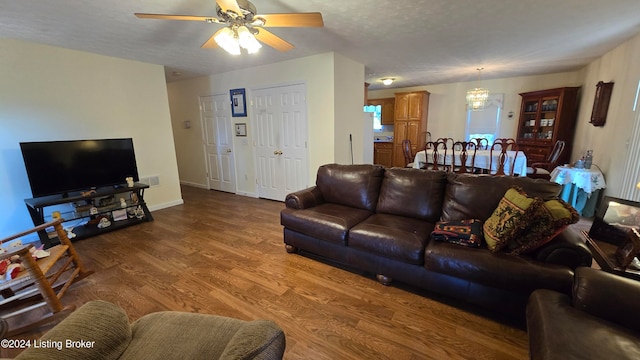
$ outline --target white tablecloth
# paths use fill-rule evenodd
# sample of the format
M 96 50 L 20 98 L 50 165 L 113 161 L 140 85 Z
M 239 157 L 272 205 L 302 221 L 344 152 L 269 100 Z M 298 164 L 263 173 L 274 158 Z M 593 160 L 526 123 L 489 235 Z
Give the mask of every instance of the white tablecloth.
M 595 215 L 596 206 L 600 190 L 606 187 L 604 176 L 598 168 L 585 169 L 581 169 L 564 166 L 554 168 L 550 175 L 552 181 L 562 185 L 563 187 L 561 194 L 561 198 L 575 208 L 580 215 L 587 217 L 591 217 Z
M 517 152 L 517 156 L 515 151 L 507 151 L 508 158 L 505 163 L 505 173 L 509 174 L 511 171 L 511 167 L 515 155 L 515 169 L 514 174 L 521 176 L 526 176 L 527 172 L 527 162 L 526 155 L 521 151 Z M 495 173 L 498 168 L 498 160 L 499 152 L 494 152 L 493 157 L 493 162 L 490 161 L 491 155 L 491 150 L 477 150 L 475 157 L 475 167 L 483 169 L 491 170 L 491 173 Z M 431 162 L 433 158 L 433 154 L 431 150 L 422 150 L 417 153 L 414 160 L 414 168 L 421 168 L 427 161 L 427 154 Z M 453 152 L 449 150 L 447 153 L 446 164 L 448 165 L 452 163 L 452 158 L 456 161 L 455 166 L 461 166 L 459 151 Z M 467 160 L 467 166 L 470 168 L 473 156 L 472 152 L 469 152 Z M 440 159 L 437 163 L 443 164 L 444 154 L 439 152 Z
M 552 181 L 562 185 L 573 183 L 577 188 L 582 189 L 585 193 L 590 194 L 599 189 L 604 189 L 606 186 L 604 177 L 600 170 L 596 168 L 586 169 L 581 169 L 564 166 L 558 166 L 550 174 Z

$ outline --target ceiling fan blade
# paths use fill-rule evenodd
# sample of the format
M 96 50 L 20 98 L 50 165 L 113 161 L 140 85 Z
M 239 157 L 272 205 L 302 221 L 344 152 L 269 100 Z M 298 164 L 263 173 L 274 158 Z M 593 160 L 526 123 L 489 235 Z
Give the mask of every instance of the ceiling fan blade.
M 215 36 L 223 30 L 225 28 L 221 28 L 212 35 L 200 48 L 211 49 L 219 47 L 215 40 Z
M 201 21 L 218 23 L 219 21 L 217 18 L 213 17 L 198 16 L 186 15 L 180 15 L 158 14 L 134 13 L 135 16 L 139 18 L 155 19 L 174 20 L 198 21 Z
M 216 0 L 216 2 L 224 12 L 230 10 L 237 14 L 237 15 L 242 16 L 242 11 L 238 4 L 237 4 L 236 0 Z
M 294 48 L 294 46 L 281 38 L 270 32 L 262 28 L 258 28 L 258 32 L 255 36 L 258 40 L 280 51 L 285 52 L 290 50 Z
M 264 27 L 324 27 L 323 20 L 321 13 L 317 12 L 312 12 L 308 13 L 290 13 L 268 14 L 263 14 L 257 15 L 253 18 L 261 18 L 265 20 L 265 24 Z

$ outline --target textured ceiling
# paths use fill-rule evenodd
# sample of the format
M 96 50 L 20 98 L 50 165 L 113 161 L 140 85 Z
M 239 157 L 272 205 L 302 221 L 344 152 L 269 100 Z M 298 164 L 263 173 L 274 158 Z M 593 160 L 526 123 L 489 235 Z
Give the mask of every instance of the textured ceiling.
M 203 49 L 199 48 L 221 25 L 197 22 L 139 19 L 132 14 L 136 12 L 215 16 L 215 0 L 103 0 L 97 1 L 75 0 L 0 0 L 0 37 L 13 38 L 156 64 L 165 65 L 168 81 L 224 72 L 333 51 L 366 65 L 365 80 L 371 83 L 370 89 L 382 88 L 379 78 L 392 77 L 397 79 L 392 88 L 475 80 L 478 74 L 475 68 L 484 67 L 482 78 L 498 78 L 570 71 L 579 69 L 640 31 L 640 0 L 366 0 L 252 0 L 259 13 L 322 12 L 325 28 L 269 28 L 273 33 L 296 45 L 292 51 L 281 53 L 265 45 L 257 55 L 232 56 L 220 49 Z

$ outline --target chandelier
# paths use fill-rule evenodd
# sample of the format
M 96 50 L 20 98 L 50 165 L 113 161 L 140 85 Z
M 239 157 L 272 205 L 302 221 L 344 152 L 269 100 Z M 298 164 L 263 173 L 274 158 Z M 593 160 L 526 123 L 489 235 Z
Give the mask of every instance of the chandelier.
M 489 90 L 486 88 L 480 88 L 480 78 L 481 72 L 484 68 L 477 68 L 478 72 L 478 87 L 473 89 L 469 89 L 466 94 L 466 101 L 468 110 L 475 111 L 483 110 L 488 99 L 489 95 Z
M 244 25 L 239 26 L 235 24 L 222 29 L 215 35 L 214 40 L 219 46 L 232 55 L 241 55 L 241 48 L 246 50 L 250 54 L 256 53 L 262 46 L 248 27 Z M 258 31 L 256 28 L 254 31 Z

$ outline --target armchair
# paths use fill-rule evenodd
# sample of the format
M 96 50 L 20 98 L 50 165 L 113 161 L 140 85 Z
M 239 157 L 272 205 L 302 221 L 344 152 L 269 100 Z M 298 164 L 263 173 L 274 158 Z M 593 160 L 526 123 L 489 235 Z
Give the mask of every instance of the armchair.
M 544 289 L 534 291 L 529 299 L 526 314 L 531 359 L 640 359 L 640 306 L 638 302 L 640 295 L 640 282 L 588 267 L 576 268 L 573 290 L 573 299 L 564 294 Z
M 527 167 L 527 177 L 536 178 L 541 178 L 549 180 L 551 171 L 556 167 L 561 154 L 563 153 L 565 146 L 565 141 L 559 140 L 555 143 L 551 152 L 547 158 L 544 162 L 532 163 L 530 167 Z

